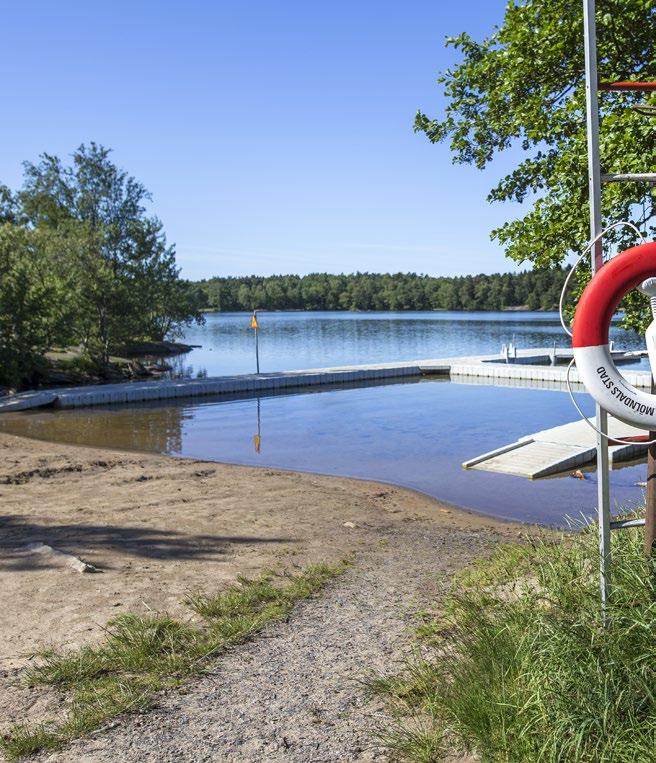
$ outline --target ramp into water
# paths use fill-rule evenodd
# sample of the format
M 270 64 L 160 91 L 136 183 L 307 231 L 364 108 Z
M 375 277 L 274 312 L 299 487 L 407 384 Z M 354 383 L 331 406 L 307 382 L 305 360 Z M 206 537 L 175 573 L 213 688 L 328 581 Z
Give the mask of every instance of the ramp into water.
M 578 467 L 594 464 L 596 456 L 596 433 L 585 421 L 581 420 L 528 435 L 513 443 L 483 454 L 461 464 L 465 468 L 497 472 L 534 479 L 562 473 Z M 609 452 L 611 464 L 627 461 L 640 457 L 646 453 L 647 447 L 644 443 L 610 445 Z M 622 438 L 646 435 L 645 431 L 609 417 L 609 433 L 612 437 Z

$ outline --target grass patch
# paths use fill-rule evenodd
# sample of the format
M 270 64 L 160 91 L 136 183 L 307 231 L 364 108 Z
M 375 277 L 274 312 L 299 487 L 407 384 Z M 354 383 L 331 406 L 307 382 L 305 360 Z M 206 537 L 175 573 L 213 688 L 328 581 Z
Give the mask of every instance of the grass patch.
M 14 727 L 0 742 L 0 748 L 10 761 L 44 749 L 51 750 L 104 724 L 122 713 L 144 710 L 152 705 L 158 691 L 177 686 L 183 680 L 205 669 L 209 661 L 229 646 L 244 640 L 270 622 L 287 618 L 296 603 L 317 593 L 328 582 L 346 569 L 347 562 L 334 565 L 320 564 L 309 566 L 294 574 L 267 572 L 253 579 L 239 577 L 237 583 L 213 595 L 198 594 L 189 596 L 185 603 L 203 619 L 201 623 L 181 622 L 166 615 L 140 616 L 125 614 L 108 623 L 105 640 L 98 646 L 85 647 L 75 652 L 61 653 L 50 651 L 43 653 L 39 664 L 27 672 L 27 680 L 30 685 L 55 687 L 66 699 L 68 712 L 64 721 Z
M 382 735 L 397 759 L 425 763 L 440 760 L 452 748 L 478 752 L 483 761 L 527 763 L 531 761 L 630 762 L 656 760 L 656 569 L 647 570 L 643 554 L 643 534 L 640 528 L 613 533 L 613 586 L 606 628 L 601 620 L 598 595 L 598 555 L 596 526 L 574 536 L 564 536 L 561 541 L 539 540 L 525 546 L 500 547 L 493 557 L 458 575 L 437 628 L 440 637 L 428 652 L 411 660 L 399 675 L 374 680 L 371 688 L 387 698 L 396 721 Z

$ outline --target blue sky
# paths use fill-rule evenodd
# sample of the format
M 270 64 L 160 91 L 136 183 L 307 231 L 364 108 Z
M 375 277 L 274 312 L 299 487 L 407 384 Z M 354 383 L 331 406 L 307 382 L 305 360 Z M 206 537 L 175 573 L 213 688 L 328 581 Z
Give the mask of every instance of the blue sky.
M 175 242 L 184 276 L 195 278 L 214 275 L 408 270 L 447 275 L 514 269 L 489 237 L 489 230 L 519 211 L 511 206 L 488 205 L 486 192 L 510 165 L 505 159 L 482 174 L 471 167 L 452 166 L 447 146 L 434 146 L 411 130 L 416 108 L 438 116 L 442 105 L 435 75 L 454 61 L 454 52 L 443 47 L 444 36 L 465 30 L 480 37 L 502 18 L 504 0 L 433 1 L 337 0 L 321 3 L 295 0 L 88 2 L 3 1 L 0 63 L 3 73 L 3 117 L 0 127 L 0 181 L 16 188 L 21 182 L 21 162 L 45 151 L 64 157 L 82 142 L 94 140 L 114 149 L 114 160 L 143 182 L 153 194 L 153 210 L 163 221 L 170 241 Z

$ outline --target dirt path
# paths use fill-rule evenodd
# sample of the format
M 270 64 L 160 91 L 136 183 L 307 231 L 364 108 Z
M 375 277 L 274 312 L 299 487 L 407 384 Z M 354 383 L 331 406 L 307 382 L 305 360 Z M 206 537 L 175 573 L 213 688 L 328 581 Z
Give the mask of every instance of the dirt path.
M 362 682 L 370 671 L 390 672 L 412 648 L 408 630 L 416 623 L 410 615 L 425 606 L 433 607 L 453 570 L 488 552 L 503 533 L 489 529 L 437 527 L 434 523 L 418 520 L 401 529 L 392 524 L 377 529 L 379 548 L 360 552 L 356 566 L 319 597 L 302 605 L 286 623 L 273 625 L 251 643 L 232 649 L 208 676 L 190 684 L 185 693 L 171 693 L 154 712 L 122 721 L 112 728 L 75 743 L 63 752 L 40 758 L 51 762 L 90 763 L 100 761 L 178 763 L 207 761 L 245 763 L 310 763 L 387 760 L 384 752 L 376 742 L 375 730 L 384 716 L 378 700 L 367 700 Z
M 356 556 L 356 566 L 316 599 L 301 606 L 286 623 L 272 626 L 265 634 L 225 655 L 211 674 L 162 700 L 161 710 L 123 721 L 115 728 L 92 736 L 47 759 L 66 761 L 330 761 L 375 760 L 382 754 L 371 738 L 381 708 L 365 701 L 360 681 L 368 670 L 389 670 L 409 649 L 410 612 L 433 605 L 452 571 L 490 549 L 499 539 L 514 539 L 522 528 L 460 511 L 413 492 L 375 483 L 50 443 L 0 434 L 0 597 L 3 609 L 0 627 L 0 733 L 18 722 L 32 723 L 60 716 L 65 709 L 55 691 L 27 688 L 22 676 L 31 652 L 49 646 L 73 650 L 102 638 L 107 621 L 118 614 L 157 611 L 188 618 L 182 599 L 191 591 L 214 592 L 241 575 L 253 575 L 267 567 L 287 567 Z M 31 544 L 45 543 L 97 566 L 102 574 L 81 574 L 55 559 L 28 551 Z

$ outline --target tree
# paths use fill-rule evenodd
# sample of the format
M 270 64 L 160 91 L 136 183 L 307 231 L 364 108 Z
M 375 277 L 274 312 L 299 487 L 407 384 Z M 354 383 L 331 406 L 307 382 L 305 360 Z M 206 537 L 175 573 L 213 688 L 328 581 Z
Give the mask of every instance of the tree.
M 55 156 L 44 153 L 36 164 L 25 162 L 25 185 L 15 193 L 0 183 L 0 384 L 21 386 L 36 383 L 45 366 L 44 353 L 56 346 L 80 345 L 85 356 L 105 371 L 112 351 L 135 340 L 159 340 L 176 334 L 184 324 L 203 320 L 201 311 L 207 303 L 206 291 L 181 279 L 175 260 L 175 248 L 167 243 L 160 220 L 146 212 L 146 203 L 151 199 L 145 187 L 109 160 L 110 151 L 94 143 L 78 148 L 69 167 Z
M 191 321 L 202 321 L 198 300 L 180 279 L 173 247 L 167 245 L 161 222 L 146 213 L 146 204 L 151 198 L 144 186 L 110 161 L 110 150 L 94 143 L 80 146 L 74 153 L 72 165 L 66 167 L 57 156 L 43 154 L 37 164 L 25 163 L 25 184 L 15 197 L 20 208 L 20 217 L 33 229 L 54 231 L 75 253 L 75 275 L 83 343 L 90 353 L 106 365 L 112 349 L 132 340 L 146 338 L 160 339 Z M 5 199 L 0 188 L 0 212 L 13 213 L 14 205 L 11 195 Z
M 17 201 L 15 197 L 7 186 L 0 184 L 0 224 L 9 223 L 16 223 L 18 215 Z
M 454 163 L 467 163 L 484 170 L 501 152 L 520 149 L 521 157 L 514 169 L 489 192 L 489 202 L 516 201 L 530 205 L 526 214 L 492 231 L 492 238 L 500 242 L 514 261 L 548 267 L 560 264 L 570 251 L 579 252 L 589 237 L 582 3 L 578 0 L 510 0 L 502 23 L 479 43 L 465 33 L 447 39 L 446 44 L 462 53 L 461 62 L 438 77 L 448 101 L 443 117 L 436 120 L 418 112 L 414 130 L 425 133 L 431 142 L 449 141 Z M 656 72 L 656 3 L 652 0 L 599 0 L 597 18 L 599 81 L 655 79 Z M 636 94 L 600 93 L 602 172 L 655 172 L 654 138 L 656 123 L 630 109 L 642 97 Z M 604 221 L 631 220 L 653 236 L 654 232 L 654 190 L 639 183 L 607 185 L 603 194 Z M 630 298 L 626 323 L 641 330 L 646 314 L 646 299 L 634 293 Z M 624 228 L 608 235 L 606 242 L 624 247 L 635 243 L 635 236 Z
M 159 220 L 150 218 L 137 225 L 134 234 L 134 245 L 125 264 L 127 276 L 131 287 L 125 299 L 130 306 L 129 314 L 132 318 L 132 325 L 124 321 L 123 332 L 127 334 L 127 340 L 142 339 L 162 340 L 166 337 L 178 336 L 184 326 L 203 321 L 202 310 L 205 303 L 204 294 L 180 278 L 180 271 L 176 264 L 174 247 L 168 245 Z
M 10 223 L 0 224 L 0 385 L 17 386 L 34 383 L 45 352 L 58 342 L 66 343 L 71 337 L 71 317 L 74 311 L 68 286 L 69 267 L 55 239 L 42 231 L 33 231 Z
M 556 309 L 566 271 L 558 269 L 535 269 L 525 273 L 481 275 L 456 278 L 434 277 L 412 273 L 379 274 L 363 273 L 333 275 L 316 273 L 304 276 L 288 275 L 213 278 L 196 283 L 195 287 L 201 294 L 201 304 L 222 311 L 260 309 L 351 310 L 493 310 L 526 305 L 531 294 L 536 293 L 531 303 L 537 309 Z

